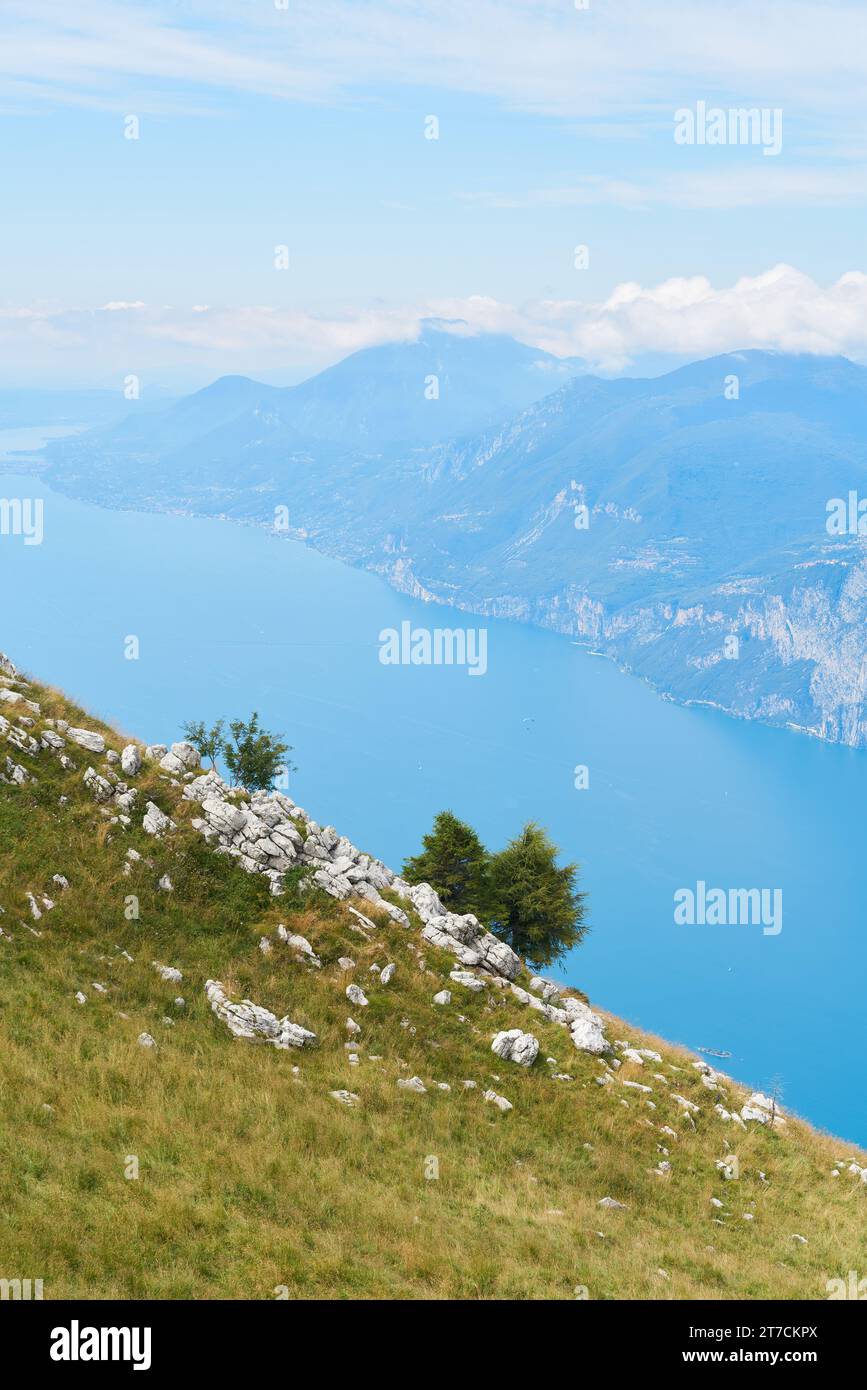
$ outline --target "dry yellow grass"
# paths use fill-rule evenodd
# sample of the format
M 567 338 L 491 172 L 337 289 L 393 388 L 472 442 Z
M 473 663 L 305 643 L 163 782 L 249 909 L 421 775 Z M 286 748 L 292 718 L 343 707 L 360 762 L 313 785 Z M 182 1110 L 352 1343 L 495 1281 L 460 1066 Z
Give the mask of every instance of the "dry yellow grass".
M 865 1265 L 863 1233 L 867 1187 L 847 1173 L 831 1178 L 836 1159 L 864 1158 L 792 1118 L 779 1130 L 724 1124 L 712 1105 L 742 1103 L 740 1088 L 724 1082 L 720 1095 L 704 1090 L 689 1054 L 610 1018 L 607 1034 L 659 1050 L 664 1062 L 622 1066 L 616 1082 L 599 1087 L 600 1060 L 575 1051 L 567 1034 L 498 992 L 473 996 L 448 980 L 451 959 L 425 947 L 423 970 L 413 950 L 419 935 L 383 921 L 369 942 L 354 931 L 346 907 L 318 897 L 270 899 L 263 883 L 209 852 L 176 809 L 178 792 L 149 768 L 138 780 L 141 805 L 150 796 L 177 819 L 179 830 L 160 844 L 142 834 L 140 810 L 129 833 L 108 825 L 81 783 L 86 757 L 67 775 L 46 753 L 15 756 L 39 778 L 19 788 L 0 786 L 0 901 L 5 938 L 0 947 L 0 1278 L 43 1278 L 46 1298 L 347 1298 L 824 1298 L 827 1280 Z M 317 1032 L 317 1048 L 285 1052 L 234 1040 L 208 1009 L 202 985 L 210 977 Z M 501 1060 L 489 1050 L 494 1032 L 518 1024 L 537 1034 L 542 1052 L 529 1073 Z M 322 959 L 321 971 L 301 966 L 279 945 L 263 956 L 257 942 L 281 921 L 307 937 Z M 25 892 L 45 892 L 58 871 L 72 884 L 40 922 L 28 921 Z M 44 712 L 93 726 L 58 693 L 33 688 Z M 347 1060 L 345 1022 L 350 1012 L 362 1025 L 358 1067 Z M 362 983 L 371 1004 L 359 1012 L 343 996 L 349 978 Z M 153 970 L 154 959 L 182 969 L 182 985 L 165 984 Z M 699 1104 L 694 1130 L 685 1122 L 672 1090 Z M 725 1182 L 714 1164 L 734 1151 L 741 1177 Z M 396 1079 L 418 1074 L 429 1088 L 423 1096 L 399 1090 Z M 395 961 L 396 978 L 383 988 L 368 967 Z M 504 1115 L 481 1097 L 489 1086 L 514 1102 Z M 147 857 L 127 877 L 121 872 L 128 844 Z M 328 1094 L 343 1087 L 360 1095 L 359 1106 L 346 1109 Z M 668 1148 L 672 1174 L 656 1176 L 661 1144 Z M 139 920 L 123 916 L 128 893 L 140 899 Z M 452 1006 L 436 1007 L 432 995 L 451 987 Z M 652 1086 L 650 1097 L 621 1085 L 624 1078 Z M 142 1030 L 157 1038 L 156 1051 L 136 1044 Z M 357 962 L 350 977 L 335 964 L 343 954 Z M 625 1203 L 625 1211 L 599 1208 L 605 1195 Z M 163 872 L 172 875 L 173 894 L 156 889 Z M 111 747 L 126 741 L 103 726 Z

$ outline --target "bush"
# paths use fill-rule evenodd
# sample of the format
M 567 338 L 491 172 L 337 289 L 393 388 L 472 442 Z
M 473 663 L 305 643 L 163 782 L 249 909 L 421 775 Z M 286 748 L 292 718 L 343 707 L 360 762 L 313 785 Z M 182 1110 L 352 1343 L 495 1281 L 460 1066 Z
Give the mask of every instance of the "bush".
M 255 711 L 248 721 L 234 720 L 229 725 L 230 739 L 223 737 L 224 721 L 220 720 L 207 729 L 203 721 L 189 721 L 183 727 L 184 736 L 197 750 L 202 758 L 208 758 L 213 769 L 218 757 L 222 755 L 234 784 L 252 791 L 270 789 L 279 774 L 297 769 L 285 757 L 292 747 L 280 741 L 280 736 L 262 729 L 259 724 L 258 715 Z
M 269 789 L 278 775 L 284 771 L 294 770 L 294 765 L 286 761 L 285 756 L 291 750 L 290 746 L 280 741 L 279 737 L 260 728 L 257 714 L 255 711 L 248 721 L 234 720 L 229 725 L 231 739 L 224 742 L 223 749 L 225 760 L 234 784 L 252 791 Z

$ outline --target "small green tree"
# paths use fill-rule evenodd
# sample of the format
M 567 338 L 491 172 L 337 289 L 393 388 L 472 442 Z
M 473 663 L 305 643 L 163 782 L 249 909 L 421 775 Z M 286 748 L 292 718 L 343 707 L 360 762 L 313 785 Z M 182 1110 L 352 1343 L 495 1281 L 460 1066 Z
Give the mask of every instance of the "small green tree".
M 189 721 L 183 725 L 184 738 L 197 749 L 202 759 L 210 759 L 211 769 L 215 769 L 216 759 L 223 750 L 223 732 L 224 724 L 223 720 L 219 720 L 208 729 L 202 721 Z
M 255 711 L 248 721 L 232 720 L 229 725 L 231 738 L 223 741 L 223 755 L 234 784 L 252 791 L 269 789 L 280 772 L 296 770 L 293 764 L 284 757 L 292 747 L 280 741 L 280 737 L 261 728 L 259 724 L 258 715 Z
M 537 967 L 548 967 L 582 940 L 588 928 L 585 922 L 585 895 L 576 889 L 577 865 L 557 866 L 557 849 L 541 826 L 531 822 L 502 851 L 491 858 L 489 870 L 490 896 L 489 927 L 520 955 Z
M 419 855 L 405 860 L 403 874 L 409 883 L 428 882 L 437 891 L 445 907 L 452 912 L 482 914 L 487 896 L 487 867 L 490 856 L 473 828 L 459 819 L 450 811 L 442 811 L 435 818 L 432 831 L 422 838 L 423 850 Z

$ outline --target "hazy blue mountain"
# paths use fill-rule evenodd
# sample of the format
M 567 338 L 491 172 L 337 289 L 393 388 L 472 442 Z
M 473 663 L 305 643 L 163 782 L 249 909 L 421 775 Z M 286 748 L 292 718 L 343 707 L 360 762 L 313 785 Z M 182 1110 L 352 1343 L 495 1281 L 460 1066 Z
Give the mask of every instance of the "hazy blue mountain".
M 440 437 L 440 421 L 487 415 L 497 400 L 561 380 L 545 358 L 504 338 L 462 338 L 433 327 L 415 344 L 365 350 L 292 391 L 225 379 L 152 420 L 100 435 L 97 431 L 51 447 L 51 483 L 76 495 L 270 521 L 285 506 L 293 530 L 322 549 L 378 571 L 407 592 L 555 628 L 606 653 L 678 698 L 713 702 L 739 715 L 800 726 L 833 740 L 867 744 L 867 562 L 861 537 L 829 537 L 825 515 L 829 498 L 867 493 L 867 370 L 845 360 L 749 351 L 712 358 L 652 379 L 576 377 L 489 424 Z M 422 381 L 431 371 L 440 377 L 440 400 L 425 401 Z
M 323 438 L 355 447 L 375 449 L 398 443 L 412 448 L 479 430 L 547 395 L 581 367 L 579 362 L 559 359 L 500 334 L 468 336 L 434 320 L 426 322 L 417 342 L 389 344 L 360 351 L 290 391 L 284 417 L 302 436 Z M 435 376 L 438 396 L 430 396 Z
M 147 418 L 137 411 L 101 432 L 69 445 L 65 459 L 123 471 L 125 459 L 153 467 L 153 478 L 188 476 L 221 489 L 224 473 L 231 484 L 237 480 L 239 467 L 276 467 L 289 455 L 307 456 L 314 440 L 341 449 L 374 452 L 427 445 L 479 430 L 549 393 L 581 368 L 579 362 L 559 359 L 502 335 L 467 336 L 458 326 L 426 321 L 417 341 L 363 349 L 296 387 L 276 388 L 239 376 L 226 377 Z

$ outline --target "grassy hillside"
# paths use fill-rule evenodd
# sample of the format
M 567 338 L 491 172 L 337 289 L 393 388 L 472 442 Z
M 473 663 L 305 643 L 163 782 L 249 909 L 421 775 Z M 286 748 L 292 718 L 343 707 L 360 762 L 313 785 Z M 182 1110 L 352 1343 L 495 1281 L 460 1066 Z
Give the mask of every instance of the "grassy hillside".
M 606 1016 L 607 1037 L 660 1051 L 663 1061 L 623 1062 L 603 1087 L 604 1060 L 575 1050 L 567 1033 L 497 989 L 473 993 L 448 979 L 455 962 L 410 931 L 359 903 L 376 925 L 367 934 L 346 906 L 315 890 L 270 898 L 266 882 L 213 852 L 188 824 L 196 809 L 152 762 L 130 782 L 139 789 L 130 827 L 112 823 L 82 781 L 88 765 L 105 772 L 105 759 L 68 744 L 75 769 L 63 770 L 57 751 L 23 752 L 0 735 L 0 774 L 9 755 L 29 779 L 0 790 L 0 1277 L 44 1278 L 45 1297 L 271 1299 L 281 1287 L 293 1298 L 576 1298 L 824 1298 L 827 1279 L 862 1266 L 866 1185 L 844 1165 L 866 1159 L 790 1117 L 783 1127 L 725 1124 L 713 1108 L 742 1106 L 746 1093 L 730 1082 L 708 1092 L 690 1055 Z M 210 978 L 317 1033 L 317 1047 L 283 1051 L 234 1038 L 207 1005 L 203 984 Z M 48 717 L 99 731 L 117 752 L 128 741 L 46 687 L 4 684 L 40 706 L 0 703 L 0 713 L 38 739 Z M 489 1047 L 496 1031 L 519 1026 L 536 1035 L 542 1050 L 530 1071 L 498 1058 Z M 322 967 L 304 965 L 274 936 L 279 923 L 309 939 Z M 171 815 L 178 829 L 157 841 L 141 829 L 148 798 Z M 362 1025 L 355 1066 L 346 1047 L 349 1015 Z M 344 997 L 349 982 L 361 984 L 370 1005 L 359 1008 Z M 733 1152 L 740 1177 L 727 1182 L 715 1164 Z M 482 1098 L 488 1087 L 513 1102 L 506 1114 Z M 164 982 L 152 962 L 179 968 L 181 983 Z M 425 1094 L 398 1088 L 398 1078 L 421 1077 Z M 345 1088 L 360 1098 L 349 1108 L 329 1094 Z M 691 1124 L 673 1092 L 700 1107 Z M 124 916 L 129 894 L 140 900 L 138 921 Z M 387 986 L 369 968 L 396 964 Z M 453 992 L 450 1006 L 431 1002 L 443 987 Z M 123 873 L 129 847 L 143 856 Z M 625 1209 L 602 1209 L 605 1196 Z

